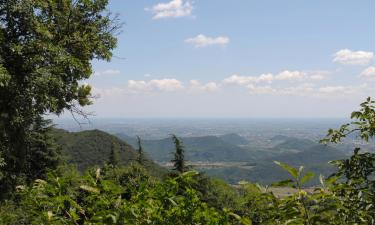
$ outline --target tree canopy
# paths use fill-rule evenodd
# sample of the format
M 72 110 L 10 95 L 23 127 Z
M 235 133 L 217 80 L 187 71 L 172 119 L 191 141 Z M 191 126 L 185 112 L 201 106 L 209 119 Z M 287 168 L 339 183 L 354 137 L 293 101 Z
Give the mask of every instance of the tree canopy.
M 102 60 L 110 60 L 112 55 L 111 51 L 116 45 L 116 39 L 114 35 L 118 27 L 106 9 L 109 0 L 0 0 L 0 7 L 0 142 L 7 177 L 21 176 L 27 169 L 27 163 L 33 156 L 32 146 L 34 142 L 33 136 L 41 134 L 39 130 L 48 125 L 37 122 L 43 120 L 43 115 L 50 113 L 59 115 L 67 110 L 73 113 L 83 113 L 80 107 L 91 104 L 91 87 L 80 82 L 85 79 L 89 78 L 92 73 L 91 61 L 95 59 Z

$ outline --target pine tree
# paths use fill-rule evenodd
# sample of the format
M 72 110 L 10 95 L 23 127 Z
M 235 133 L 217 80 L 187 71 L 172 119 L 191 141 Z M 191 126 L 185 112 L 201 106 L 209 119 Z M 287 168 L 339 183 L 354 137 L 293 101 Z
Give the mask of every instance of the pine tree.
M 175 150 L 174 159 L 170 161 L 173 163 L 173 170 L 177 171 L 179 173 L 183 173 L 187 171 L 188 169 L 186 165 L 184 153 L 184 148 L 182 142 L 176 135 L 172 135 L 172 139 L 174 143 L 175 147 Z
M 141 142 L 141 140 L 139 136 L 137 136 L 138 149 L 138 153 L 137 162 L 141 165 L 143 165 L 144 161 L 144 157 L 143 148 Z
M 108 163 L 110 165 L 113 167 L 114 167 L 118 166 L 119 160 L 118 150 L 116 145 L 113 141 L 111 145 L 111 150 Z

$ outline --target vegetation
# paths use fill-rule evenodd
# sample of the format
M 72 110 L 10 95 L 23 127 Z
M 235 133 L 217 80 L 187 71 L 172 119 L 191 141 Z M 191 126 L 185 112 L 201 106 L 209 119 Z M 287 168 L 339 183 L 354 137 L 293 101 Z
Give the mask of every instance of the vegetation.
M 84 171 L 95 166 L 101 166 L 114 159 L 116 161 L 117 166 L 127 166 L 134 162 L 138 161 L 139 154 L 137 150 L 133 149 L 133 147 L 113 136 L 102 131 L 97 130 L 93 130 L 78 132 L 70 132 L 58 129 L 53 129 L 52 134 L 55 140 L 61 147 L 61 152 L 66 162 L 76 165 L 79 171 L 83 172 Z M 164 169 L 145 156 L 143 156 L 143 166 L 154 176 L 161 177 L 163 176 L 168 172 Z
M 272 161 L 280 161 L 295 166 L 304 165 L 306 169 L 317 174 L 329 175 L 335 171 L 335 167 L 328 162 L 337 159 L 347 158 L 349 155 L 332 145 L 324 145 L 308 139 L 296 138 L 281 136 L 276 136 L 269 142 L 273 144 L 268 148 L 262 148 L 252 145 L 244 145 L 245 141 L 242 137 L 234 134 L 229 134 L 217 137 L 213 136 L 191 137 L 179 138 L 184 143 L 185 155 L 185 159 L 191 164 L 198 164 L 202 163 L 202 166 L 195 166 L 196 169 L 214 177 L 222 179 L 232 184 L 236 184 L 243 179 L 252 182 L 258 182 L 264 185 L 268 185 L 281 179 L 286 179 L 287 175 L 280 170 Z M 157 140 L 142 140 L 143 151 L 153 159 L 164 163 L 169 162 L 172 157 L 175 148 L 172 138 Z M 119 138 L 134 146 L 138 146 L 136 139 L 125 135 L 117 134 Z M 309 185 L 319 185 L 319 180 L 317 176 L 306 184 Z M 230 141 L 229 137 L 233 137 L 234 141 Z M 220 163 L 220 166 L 214 163 Z
M 141 142 L 141 140 L 139 136 L 137 136 L 138 151 L 138 155 L 137 160 L 140 165 L 143 165 L 144 159 L 144 155 L 143 148 Z
M 79 107 L 91 104 L 91 86 L 79 84 L 79 81 L 89 78 L 92 73 L 91 60 L 96 59 L 110 60 L 111 56 L 111 51 L 116 45 L 116 38 L 113 36 L 118 27 L 109 16 L 104 14 L 108 0 L 79 0 L 75 1 L 65 0 L 60 1 L 50 0 L 8 0 L 0 2 L 0 131 L 0 146 L 4 163 L 2 169 L 2 179 L 0 183 L 0 193 L 4 194 L 12 190 L 18 184 L 40 176 L 48 168 L 55 168 L 57 160 L 54 145 L 45 130 L 48 130 L 48 124 L 42 117 L 47 113 L 61 114 L 64 110 L 85 115 Z M 43 165 L 38 164 L 43 161 Z M 47 168 L 37 168 L 42 166 Z
M 291 178 L 274 183 L 273 187 L 292 187 L 296 193 L 282 198 L 275 195 L 268 187 L 243 181 L 234 186 L 191 170 L 186 164 L 185 153 L 181 140 L 173 135 L 175 151 L 173 161 L 175 173 L 160 177 L 165 171 L 143 155 L 140 138 L 138 151 L 115 137 L 97 130 L 74 133 L 53 129 L 43 117 L 45 113 L 59 114 L 66 110 L 77 113 L 83 113 L 78 107 L 90 104 L 90 86 L 78 84 L 91 74 L 91 59 L 109 59 L 116 42 L 112 32 L 116 29 L 108 15 L 104 14 L 108 0 L 9 0 L 0 2 L 0 194 L 0 224 L 144 224 L 165 225 L 208 224 L 212 225 L 239 224 L 307 224 L 375 224 L 375 153 L 362 152 L 359 148 L 354 148 L 354 154 L 349 158 L 332 161 L 337 170 L 326 178 L 319 175 L 320 186 L 308 192 L 303 187 L 315 174 L 305 171 L 304 166 L 288 165 L 285 158 L 281 158 L 284 162 L 275 161 L 275 165 L 284 169 Z M 369 97 L 361 106 L 360 110 L 352 113 L 352 121 L 336 130 L 330 129 L 323 143 L 337 143 L 355 133 L 360 140 L 367 142 L 375 136 L 375 102 Z M 294 164 L 304 155 L 314 162 L 323 150 L 305 146 L 307 148 L 293 159 Z M 70 157 L 66 159 L 60 157 L 59 152 Z M 331 152 L 331 147 L 325 147 L 325 152 Z M 235 143 L 244 143 L 236 137 Z M 294 142 L 288 146 L 296 147 Z M 237 152 L 244 152 L 240 147 Z M 78 168 L 68 162 L 76 164 Z
M 272 187 L 293 187 L 296 192 L 285 197 L 277 197 L 269 188 L 243 181 L 234 187 L 223 182 L 192 171 L 181 170 L 179 174 L 160 179 L 153 176 L 142 166 L 138 164 L 136 158 L 127 166 L 114 167 L 106 165 L 89 169 L 82 175 L 70 166 L 63 166 L 48 173 L 47 179 L 37 179 L 30 185 L 25 184 L 17 187 L 17 191 L 0 205 L 0 223 L 5 224 L 141 224 L 371 224 L 375 224 L 374 193 L 374 185 L 375 157 L 373 153 L 363 153 L 357 148 L 350 158 L 331 162 L 336 166 L 337 171 L 327 178 L 319 177 L 321 185 L 313 190 L 307 191 L 303 187 L 315 174 L 305 171 L 302 166 L 297 168 L 281 162 L 275 162 L 290 175 L 291 179 L 274 183 Z M 351 124 L 353 132 L 358 131 L 358 137 L 367 140 L 361 132 L 368 132 L 370 140 L 375 127 L 370 126 L 374 113 L 372 100 L 368 108 L 362 104 L 360 121 Z M 343 136 L 345 131 L 339 129 L 329 131 L 323 142 L 334 140 L 337 135 Z M 174 136 L 177 154 L 183 153 L 182 143 Z M 362 129 L 357 128 L 365 124 L 370 125 Z
M 238 161 L 254 161 L 254 155 L 249 151 L 236 145 L 232 143 L 224 141 L 222 137 L 208 136 L 204 136 L 202 137 L 184 137 L 179 139 L 184 143 L 186 152 L 185 156 L 190 161 L 206 161 L 215 162 L 222 161 L 220 162 Z M 145 151 L 152 159 L 165 162 L 170 160 L 175 150 L 175 145 L 172 139 L 168 138 L 158 140 L 143 140 L 142 143 Z M 137 146 L 137 142 L 136 138 L 131 137 L 119 134 L 117 136 L 133 146 Z
M 119 161 L 118 151 L 117 146 L 113 143 L 112 142 L 111 147 L 110 155 L 109 157 L 108 164 L 114 167 L 116 167 L 118 165 Z
M 187 168 L 186 163 L 184 153 L 184 148 L 181 141 L 177 136 L 173 135 L 172 134 L 172 138 L 175 145 L 175 150 L 174 159 L 170 161 L 173 163 L 173 170 L 181 174 L 182 173 L 186 172 L 188 170 L 188 166 Z

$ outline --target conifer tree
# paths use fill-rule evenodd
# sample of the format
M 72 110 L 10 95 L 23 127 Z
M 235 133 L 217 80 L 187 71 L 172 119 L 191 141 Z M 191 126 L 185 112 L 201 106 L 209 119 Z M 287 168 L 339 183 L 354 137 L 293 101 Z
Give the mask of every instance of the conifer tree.
M 109 158 L 109 160 L 108 164 L 112 166 L 113 167 L 114 167 L 118 166 L 119 160 L 118 150 L 116 145 L 113 141 L 111 145 L 111 150 Z
M 176 135 L 172 135 L 172 139 L 174 143 L 175 147 L 174 159 L 170 161 L 173 163 L 173 170 L 177 171 L 179 173 L 183 173 L 187 171 L 188 169 L 186 165 L 184 153 L 184 148 L 182 142 Z
M 138 149 L 138 153 L 137 162 L 141 165 L 143 165 L 144 161 L 144 157 L 143 148 L 141 142 L 141 140 L 139 136 L 137 136 Z

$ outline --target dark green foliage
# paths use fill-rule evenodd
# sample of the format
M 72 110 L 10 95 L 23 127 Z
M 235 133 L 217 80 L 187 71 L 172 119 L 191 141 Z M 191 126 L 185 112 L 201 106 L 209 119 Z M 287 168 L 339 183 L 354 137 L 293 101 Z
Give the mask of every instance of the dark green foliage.
M 342 139 L 347 137 L 351 134 L 357 134 L 359 138 L 367 142 L 371 138 L 375 136 L 375 101 L 368 97 L 365 102 L 360 104 L 361 107 L 359 111 L 352 112 L 351 117 L 353 121 L 349 123 L 342 125 L 338 130 L 330 129 L 329 130 L 326 138 L 321 140 L 322 143 L 326 143 L 330 142 L 337 143 L 341 141 Z
M 63 130 L 53 129 L 53 135 L 58 143 L 62 146 L 61 152 L 66 158 L 67 162 L 74 164 L 76 164 L 79 170 L 83 171 L 92 166 L 101 166 L 107 162 L 112 151 L 113 147 L 117 153 L 118 159 L 118 166 L 122 166 L 137 162 L 138 156 L 138 152 L 126 143 L 111 135 L 102 131 L 97 130 L 93 130 L 78 132 L 70 132 Z M 147 170 L 151 171 L 152 174 L 156 176 L 163 176 L 167 171 L 146 157 L 144 157 L 143 164 Z
M 170 178 L 162 182 L 151 181 L 140 171 L 139 176 L 134 178 L 134 169 L 130 168 L 129 172 L 111 171 L 102 172 L 99 168 L 80 177 L 73 171 L 62 168 L 63 171 L 57 171 L 50 174 L 48 180 L 37 180 L 32 187 L 24 187 L 17 193 L 21 201 L 7 204 L 6 208 L 0 206 L 0 224 L 15 224 L 19 223 L 30 224 L 138 224 L 173 225 L 206 224 L 212 225 L 239 224 L 251 224 L 244 219 L 226 210 L 216 210 L 200 200 L 197 191 L 190 186 L 197 174 L 193 172 L 184 173 L 174 178 Z M 178 192 L 182 188 L 184 192 Z M 118 167 L 112 170 L 119 170 Z
M 138 155 L 137 160 L 140 165 L 143 165 L 144 161 L 143 163 L 144 159 L 144 154 L 142 145 L 141 140 L 139 136 L 137 136 L 138 151 Z
M 170 161 L 173 163 L 173 170 L 174 170 L 179 173 L 183 173 L 187 171 L 188 169 L 186 165 L 185 157 L 184 148 L 181 141 L 177 136 L 173 135 L 172 134 L 172 138 L 175 145 L 175 150 L 174 157 L 175 158 Z
M 118 165 L 119 161 L 118 151 L 119 151 L 115 143 L 112 143 L 111 145 L 111 149 L 109 157 L 108 164 L 114 167 L 116 167 Z
M 79 107 L 90 104 L 91 87 L 87 85 L 80 85 L 79 81 L 89 78 L 92 73 L 91 60 L 96 59 L 110 60 L 111 56 L 111 51 L 117 43 L 112 33 L 118 28 L 105 13 L 108 0 L 59 0 L 1 0 L 0 5 L 0 144 L 6 165 L 3 169 L 5 174 L 0 188 L 1 193 L 12 187 L 25 177 L 31 179 L 43 175 L 45 168 L 55 164 L 47 160 L 54 158 L 51 141 L 47 141 L 42 117 L 47 113 L 61 114 L 65 110 L 75 113 L 84 114 Z M 36 161 L 42 163 L 36 165 Z
M 0 199 L 7 195 L 17 184 L 27 183 L 33 181 L 38 178 L 43 178 L 48 170 L 56 168 L 60 161 L 60 155 L 59 157 L 60 148 L 56 143 L 50 132 L 52 128 L 49 121 L 39 118 L 35 123 L 30 131 L 27 132 L 27 135 L 24 140 L 20 140 L 21 143 L 27 140 L 23 147 L 23 155 L 15 155 L 7 149 L 3 152 L 4 158 L 0 167 L 0 178 Z M 23 163 L 19 165 L 19 158 L 22 158 Z
M 371 153 L 360 153 L 358 148 L 354 150 L 354 154 L 348 159 L 344 160 L 338 160 L 331 163 L 335 164 L 338 167 L 339 171 L 331 175 L 330 179 L 338 185 L 332 187 L 333 193 L 341 199 L 343 200 L 343 209 L 340 209 L 346 221 L 350 221 L 352 223 L 359 223 L 364 220 L 367 221 L 371 221 L 371 224 L 375 224 L 375 154 Z

